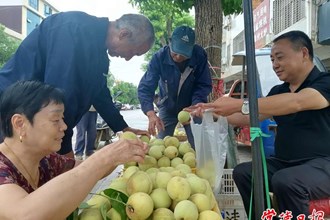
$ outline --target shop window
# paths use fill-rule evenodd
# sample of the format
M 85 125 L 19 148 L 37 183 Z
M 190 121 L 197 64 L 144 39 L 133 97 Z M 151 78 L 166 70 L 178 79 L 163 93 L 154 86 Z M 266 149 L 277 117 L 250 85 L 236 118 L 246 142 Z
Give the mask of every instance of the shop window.
M 39 7 L 38 2 L 39 4 L 38 0 L 29 0 L 29 6 L 30 6 L 36 10 L 38 11 L 38 5 Z

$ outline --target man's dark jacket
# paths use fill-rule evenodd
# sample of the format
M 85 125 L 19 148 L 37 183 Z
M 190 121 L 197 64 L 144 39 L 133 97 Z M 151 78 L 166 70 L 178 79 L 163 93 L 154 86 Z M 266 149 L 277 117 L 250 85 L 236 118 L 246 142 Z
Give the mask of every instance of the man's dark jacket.
M 207 55 L 204 49 L 200 45 L 195 45 L 193 51 L 192 57 L 188 61 L 187 66 L 192 68 L 192 72 L 183 83 L 179 93 L 178 94 L 179 85 L 181 77 L 181 73 L 175 62 L 173 60 L 170 55 L 170 49 L 167 45 L 154 54 L 146 72 L 139 83 L 138 90 L 138 97 L 140 101 L 142 110 L 145 113 L 153 109 L 153 100 L 155 91 L 158 85 L 159 87 L 160 104 L 159 102 L 160 111 L 166 113 L 164 114 L 175 116 L 185 107 L 202 102 L 207 102 L 207 97 L 212 89 L 212 83 L 207 60 Z
M 65 94 L 65 110 L 64 117 L 68 128 L 62 143 L 62 147 L 60 151 L 62 154 L 70 152 L 72 149 L 71 137 L 72 139 L 73 129 L 79 121 L 84 113 L 88 111 L 89 107 L 93 105 L 102 117 L 115 132 L 116 132 L 128 127 L 123 118 L 113 104 L 111 95 L 107 87 L 106 73 L 108 73 L 109 63 L 107 49 L 105 45 L 108 27 L 109 22 L 107 18 L 99 18 L 80 12 L 65 12 L 52 15 L 47 18 L 25 38 L 13 56 L 4 66 L 0 71 L 0 91 L 2 91 L 7 87 L 13 83 L 20 80 L 38 80 L 47 83 L 63 90 Z

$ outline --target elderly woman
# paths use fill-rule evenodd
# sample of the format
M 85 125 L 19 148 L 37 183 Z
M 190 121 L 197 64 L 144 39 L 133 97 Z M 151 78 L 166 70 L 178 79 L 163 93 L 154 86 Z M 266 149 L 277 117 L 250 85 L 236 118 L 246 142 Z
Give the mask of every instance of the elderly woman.
M 0 144 L 0 219 L 26 219 L 37 220 L 52 219 L 57 220 L 66 218 L 85 198 L 99 179 L 111 173 L 118 165 L 131 161 L 142 162 L 147 151 L 147 146 L 138 140 L 121 140 L 99 150 L 82 163 L 55 153 L 60 149 L 62 138 L 67 127 L 63 120 L 64 108 L 63 95 L 58 89 L 40 82 L 30 81 L 24 81 L 13 84 L 2 94 L 0 102 L 0 115 L 1 127 L 5 137 L 4 142 Z

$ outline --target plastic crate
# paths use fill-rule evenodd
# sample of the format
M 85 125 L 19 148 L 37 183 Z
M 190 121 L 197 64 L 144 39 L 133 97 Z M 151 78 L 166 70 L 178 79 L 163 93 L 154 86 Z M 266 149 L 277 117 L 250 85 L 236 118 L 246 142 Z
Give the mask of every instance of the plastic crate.
M 220 190 L 220 194 L 231 194 L 229 195 L 235 194 L 239 194 L 238 188 L 237 187 L 233 179 L 232 175 L 233 169 L 224 169 L 223 172 L 221 184 Z
M 240 194 L 236 185 L 233 180 L 232 175 L 233 169 L 224 169 L 221 183 L 220 192 L 217 196 L 218 205 L 224 220 L 247 220 L 247 217 L 244 208 L 243 202 Z
M 234 194 L 230 195 L 226 194 L 220 194 L 218 197 L 218 203 L 220 208 L 225 208 L 229 207 L 234 208 L 244 208 L 243 202 L 241 197 L 240 194 Z

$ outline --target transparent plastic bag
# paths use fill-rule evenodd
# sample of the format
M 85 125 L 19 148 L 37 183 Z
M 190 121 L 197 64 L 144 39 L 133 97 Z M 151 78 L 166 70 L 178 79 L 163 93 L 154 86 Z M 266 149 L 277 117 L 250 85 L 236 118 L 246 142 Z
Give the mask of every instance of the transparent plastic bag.
M 196 124 L 191 121 L 191 125 L 192 131 L 194 138 L 196 154 L 197 165 L 196 174 L 201 177 L 208 180 L 212 188 L 215 195 L 220 194 L 221 180 L 225 163 L 227 150 L 228 146 L 228 123 L 226 117 L 219 117 L 217 121 L 214 123 L 212 112 L 205 112 L 203 115 L 203 119 L 201 124 Z

